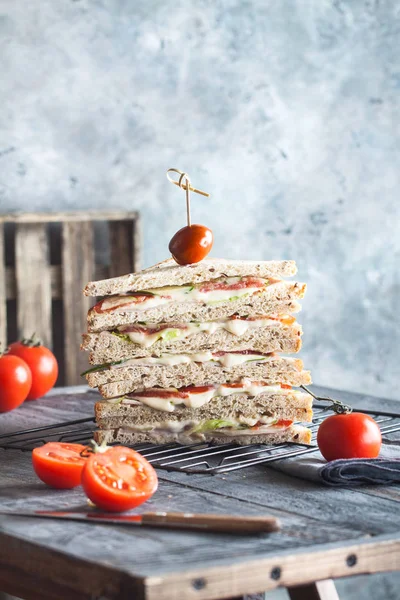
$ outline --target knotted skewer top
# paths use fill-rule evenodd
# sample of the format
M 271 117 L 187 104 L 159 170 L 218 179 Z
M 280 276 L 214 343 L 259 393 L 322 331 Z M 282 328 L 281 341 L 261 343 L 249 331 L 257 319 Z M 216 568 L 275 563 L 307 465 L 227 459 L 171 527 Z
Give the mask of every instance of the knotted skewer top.
M 191 226 L 190 203 L 190 191 L 197 193 L 206 197 L 210 197 L 210 194 L 193 187 L 190 180 L 188 174 L 179 170 L 174 168 L 168 169 L 166 174 L 167 178 L 170 182 L 184 190 L 185 190 L 186 194 L 187 221 L 188 226 Z M 177 180 L 174 179 L 168 174 L 172 172 L 179 174 L 179 179 Z

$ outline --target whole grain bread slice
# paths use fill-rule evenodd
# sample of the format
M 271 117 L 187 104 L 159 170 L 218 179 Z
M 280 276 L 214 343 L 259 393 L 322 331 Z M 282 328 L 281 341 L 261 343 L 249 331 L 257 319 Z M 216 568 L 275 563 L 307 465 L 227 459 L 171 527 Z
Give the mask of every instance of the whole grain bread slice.
M 251 348 L 262 353 L 274 352 L 295 353 L 299 351 L 301 347 L 302 328 L 297 322 L 287 326 L 279 321 L 266 321 L 264 326 L 253 329 L 248 329 L 244 334 L 239 336 L 223 329 L 219 329 L 213 333 L 199 332 L 182 339 L 172 340 L 158 340 L 147 348 L 107 331 L 84 334 L 81 348 L 90 351 L 89 362 L 94 365 L 137 357 L 156 356 L 167 353 L 177 354 L 194 353 L 208 350 L 213 351 L 238 351 Z M 174 328 L 173 323 L 165 326 Z
M 176 406 L 173 412 L 160 411 L 143 404 L 126 404 L 103 401 L 95 403 L 95 411 L 96 421 L 99 427 L 105 429 L 110 429 L 126 425 L 133 425 L 154 424 L 165 421 L 180 421 L 191 420 L 204 421 L 212 419 L 242 418 L 249 419 L 261 417 L 273 417 L 301 422 L 312 422 L 312 398 L 310 394 L 288 390 L 282 390 L 282 393 L 261 393 L 254 397 L 238 393 L 227 396 L 214 398 L 200 408 L 188 408 L 184 406 Z
M 178 265 L 173 259 L 169 259 L 136 273 L 129 274 L 104 280 L 89 282 L 82 293 L 87 296 L 101 296 L 121 294 L 166 286 L 183 285 L 190 283 L 198 283 L 212 280 L 224 276 L 251 276 L 264 278 L 271 277 L 279 278 L 293 276 L 297 271 L 295 262 L 290 260 L 276 261 L 254 261 L 232 260 L 213 258 L 207 258 L 198 263 L 185 266 Z
M 193 385 L 200 386 L 240 381 L 243 377 L 255 381 L 261 381 L 271 384 L 281 383 L 297 387 L 311 383 L 311 376 L 309 371 L 303 370 L 303 364 L 301 360 L 280 357 L 266 363 L 248 363 L 229 368 L 217 364 L 203 363 L 192 363 L 173 366 L 138 366 L 115 369 L 120 372 L 115 376 L 110 370 L 88 375 L 88 382 L 91 387 L 98 387 L 102 396 L 106 398 L 116 398 L 131 392 L 155 387 L 176 388 Z
M 205 322 L 225 319 L 236 314 L 240 316 L 287 314 L 299 311 L 300 307 L 297 300 L 303 298 L 306 290 L 306 284 L 295 282 L 280 281 L 269 285 L 262 291 L 247 295 L 235 300 L 224 301 L 212 304 L 207 304 L 197 301 L 176 301 L 157 307 L 139 310 L 128 310 L 124 307 L 108 312 L 97 312 L 96 305 L 88 313 L 88 332 L 96 332 L 114 329 L 118 326 L 132 324 L 139 322 L 153 323 L 190 322 Z
M 312 437 L 311 430 L 303 426 L 297 425 L 292 426 L 276 433 L 266 434 L 239 436 L 225 436 L 215 433 L 207 437 L 207 440 L 213 444 L 225 444 L 232 443 L 240 445 L 252 445 L 256 444 L 271 445 L 288 442 L 306 444 L 310 444 Z M 134 446 L 143 443 L 150 443 L 167 444 L 177 442 L 176 434 L 155 434 L 150 432 L 142 433 L 135 433 L 118 428 L 105 430 L 99 429 L 94 432 L 94 438 L 97 443 L 118 443 L 129 446 Z

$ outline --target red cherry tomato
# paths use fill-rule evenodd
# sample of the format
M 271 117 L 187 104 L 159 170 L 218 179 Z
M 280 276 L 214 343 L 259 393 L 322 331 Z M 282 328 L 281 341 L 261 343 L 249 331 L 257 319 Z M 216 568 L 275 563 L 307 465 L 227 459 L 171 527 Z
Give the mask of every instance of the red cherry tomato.
M 92 454 L 87 460 L 82 473 L 82 486 L 89 499 L 98 507 L 104 510 L 115 512 L 122 512 L 138 506 L 150 498 L 157 491 L 158 483 L 157 474 L 149 462 L 141 455 L 133 450 L 120 446 L 109 448 L 106 452 Z
M 37 475 L 43 482 L 52 487 L 59 489 L 70 489 L 80 485 L 82 470 L 87 459 L 79 455 L 86 447 L 80 444 L 74 444 L 53 442 L 49 442 L 42 446 L 34 449 L 32 453 L 32 461 L 34 470 Z
M 339 459 L 356 458 L 376 458 L 379 454 L 382 441 L 381 433 L 379 427 L 373 419 L 368 415 L 361 413 L 350 413 L 348 414 L 336 414 L 329 417 L 324 420 L 319 427 L 317 438 L 318 445 L 321 453 L 327 461 Z
M 27 363 L 32 373 L 32 385 L 26 400 L 34 400 L 41 397 L 51 390 L 55 384 L 58 376 L 58 365 L 57 360 L 51 350 L 43 346 L 40 341 L 35 339 L 33 335 L 31 339 L 13 343 L 9 349 L 9 353 L 20 357 Z
M 0 355 L 0 413 L 11 411 L 23 403 L 27 396 L 31 387 L 32 377 L 30 369 L 26 362 L 20 358 L 9 354 Z
M 211 230 L 202 225 L 194 224 L 195 225 L 186 226 L 180 229 L 172 238 L 169 244 L 169 249 L 174 259 L 178 264 L 183 265 L 191 264 L 199 262 L 205 258 L 209 253 L 213 244 L 213 235 Z

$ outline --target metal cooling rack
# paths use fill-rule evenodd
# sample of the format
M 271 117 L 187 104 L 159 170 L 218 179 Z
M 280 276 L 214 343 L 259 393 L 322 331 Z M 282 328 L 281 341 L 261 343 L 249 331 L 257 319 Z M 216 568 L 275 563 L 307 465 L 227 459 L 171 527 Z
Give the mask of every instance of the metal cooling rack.
M 183 472 L 190 474 L 210 474 L 225 473 L 264 463 L 315 452 L 318 448 L 315 442 L 311 445 L 288 443 L 284 443 L 273 446 L 258 445 L 240 446 L 233 444 L 228 444 L 216 446 L 202 442 L 193 445 L 185 446 L 176 444 L 160 445 L 143 444 L 135 446 L 155 467 L 163 470 Z M 96 427 L 93 417 L 76 420 L 0 435 L 0 448 L 8 450 L 13 449 L 28 451 L 49 441 L 77 443 L 88 444 Z M 393 413 L 358 409 L 356 410 L 371 415 L 379 425 L 383 435 L 400 431 L 400 415 Z M 325 405 L 315 402 L 313 407 L 314 413 L 313 422 L 309 427 L 313 433 L 314 441 L 320 423 L 331 413 L 327 413 Z

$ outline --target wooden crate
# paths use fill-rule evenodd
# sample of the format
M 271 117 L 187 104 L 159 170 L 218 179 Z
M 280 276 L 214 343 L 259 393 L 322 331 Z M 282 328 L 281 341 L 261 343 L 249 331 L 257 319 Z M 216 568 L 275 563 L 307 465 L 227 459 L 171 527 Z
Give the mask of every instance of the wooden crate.
M 86 329 L 86 314 L 95 299 L 84 297 L 81 292 L 88 281 L 121 275 L 139 269 L 141 243 L 139 214 L 135 212 L 83 212 L 79 213 L 17 214 L 0 215 L 0 345 L 5 345 L 22 337 L 29 337 L 34 331 L 55 353 L 60 363 L 60 374 L 58 385 L 71 385 L 82 383 L 80 373 L 87 367 L 87 357 L 79 349 L 82 334 Z

